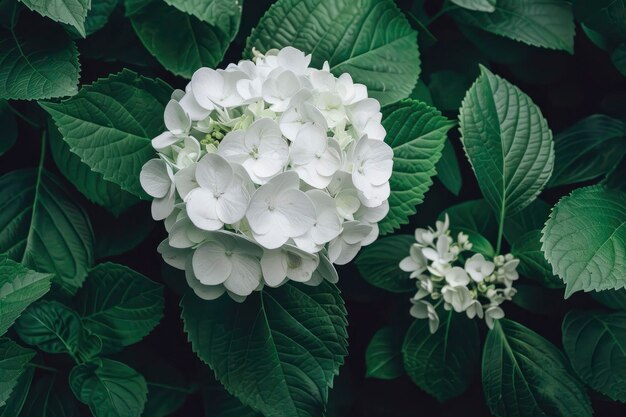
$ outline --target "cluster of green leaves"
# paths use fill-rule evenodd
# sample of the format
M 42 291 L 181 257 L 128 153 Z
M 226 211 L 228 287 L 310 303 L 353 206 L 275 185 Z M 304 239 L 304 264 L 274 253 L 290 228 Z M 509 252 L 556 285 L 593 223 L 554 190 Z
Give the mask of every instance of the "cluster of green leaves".
M 477 323 L 453 311 L 439 311 L 441 325 L 436 333 L 430 334 L 427 320 L 415 320 L 408 328 L 391 325 L 377 331 L 366 351 L 367 377 L 393 379 L 407 375 L 415 384 L 441 402 L 458 396 L 468 389 L 480 366 L 486 403 L 494 416 L 592 416 L 591 402 L 586 386 L 617 401 L 625 402 L 623 384 L 626 347 L 624 290 L 626 273 L 626 212 L 623 168 L 626 151 L 626 125 L 620 120 L 601 114 L 589 116 L 554 137 L 540 110 L 522 90 L 480 65 L 480 74 L 466 92 L 458 110 L 460 141 L 484 199 L 463 202 L 440 212 L 449 214 L 452 233 L 467 233 L 475 251 L 490 257 L 509 251 L 520 261 L 521 280 L 514 285 L 519 290 L 512 302 L 534 314 L 552 314 L 575 290 L 600 291 L 593 298 L 615 312 L 574 309 L 563 318 L 562 341 L 566 356 L 555 344 L 520 323 L 507 319 L 499 320 L 483 341 Z M 574 20 L 569 2 L 486 1 L 453 1 L 449 10 L 460 25 L 474 27 L 532 45 L 572 52 Z M 363 250 L 355 262 L 364 280 L 379 288 L 404 295 L 415 292 L 415 282 L 398 267 L 415 238 L 401 234 L 381 239 Z M 455 153 L 446 154 L 436 167 L 441 184 L 457 195 L 462 183 Z M 581 183 L 593 183 L 562 198 L 553 208 L 537 197 L 548 187 L 552 195 Z M 616 13 L 613 1 L 605 12 L 612 16 Z M 442 108 L 453 111 L 453 104 Z M 431 77 L 431 86 L 439 80 Z
M 164 305 L 162 285 L 124 266 L 99 260 L 127 252 L 144 240 L 152 226 L 138 179 L 141 166 L 155 155 L 149 141 L 164 130 L 162 114 L 174 88 L 160 79 L 139 75 L 137 69 L 167 75 L 180 89 L 198 67 L 218 67 L 239 33 L 243 9 L 240 0 L 0 0 L 0 157 L 18 141 L 16 114 L 43 136 L 38 168 L 6 172 L 0 182 L 0 285 L 0 416 L 84 415 L 87 406 L 95 417 L 161 417 L 175 412 L 192 390 L 176 369 L 124 349 L 144 338 L 160 322 Z M 433 37 L 422 22 L 400 10 L 393 0 L 277 0 L 254 26 L 241 55 L 290 45 L 311 54 L 315 67 L 327 61 L 333 74 L 349 73 L 383 104 L 383 122 L 394 156 L 389 215 L 379 224 L 381 234 L 390 234 L 408 223 L 436 177 L 456 196 L 464 183 L 450 132 L 455 123 L 439 111 L 457 112 L 462 144 L 484 198 L 444 209 L 453 220 L 452 231 L 468 233 L 476 251 L 493 256 L 507 247 L 521 261 L 520 273 L 529 280 L 519 284 L 515 303 L 533 312 L 545 307 L 546 290 L 566 293 L 624 287 L 626 204 L 623 183 L 626 124 L 604 115 L 592 115 L 554 137 L 538 107 L 518 88 L 483 66 L 477 79 L 450 67 L 431 74 L 428 89 L 420 78 L 421 60 L 417 39 Z M 322 416 L 326 411 L 330 389 L 347 353 L 347 313 L 338 287 L 327 282 L 315 288 L 296 283 L 258 292 L 241 305 L 227 298 L 205 303 L 172 279 L 172 291 L 181 296 L 182 321 L 192 349 L 212 371 L 218 383 L 201 382 L 207 413 L 212 416 Z M 553 343 L 519 323 L 502 319 L 482 343 L 482 373 L 486 402 L 494 415 L 589 416 L 592 411 L 585 385 L 615 400 L 626 401 L 623 380 L 626 346 L 623 291 L 597 293 L 598 302 L 615 311 L 571 311 L 562 322 L 565 357 Z M 507 61 L 516 49 L 503 41 L 574 53 L 575 16 L 591 40 L 610 54 L 616 67 L 625 73 L 625 32 L 621 1 L 509 0 L 454 0 L 445 2 L 439 14 L 448 12 L 464 33 L 497 62 Z M 465 392 L 480 365 L 481 330 L 475 321 L 444 311 L 441 330 L 431 336 L 426 322 L 416 321 L 407 330 L 396 324 L 379 330 L 367 350 L 368 376 L 389 379 L 406 373 L 421 388 L 442 402 Z M 368 283 L 403 296 L 416 287 L 398 267 L 413 237 L 394 234 L 366 248 L 355 263 Z M 84 58 L 105 68 L 110 60 L 132 67 L 82 85 L 79 81 Z M 598 181 L 563 198 L 553 209 L 537 196 L 545 189 Z M 37 101 L 39 106 L 21 107 L 19 101 Z M 105 208 L 96 217 L 85 206 Z

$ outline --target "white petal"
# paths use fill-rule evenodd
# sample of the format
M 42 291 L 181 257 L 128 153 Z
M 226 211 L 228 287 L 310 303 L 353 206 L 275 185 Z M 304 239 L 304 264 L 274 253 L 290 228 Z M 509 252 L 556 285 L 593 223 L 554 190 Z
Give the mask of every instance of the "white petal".
M 156 198 L 152 201 L 151 208 L 151 213 L 154 220 L 162 220 L 166 218 L 171 214 L 174 209 L 175 201 L 175 188 L 172 184 L 169 191 L 165 197 L 161 198 Z
M 257 234 L 253 229 L 253 236 L 256 241 L 262 246 L 267 249 L 275 249 L 279 248 L 286 243 L 289 238 L 281 227 L 278 227 L 271 221 L 268 223 L 270 227 L 268 232 L 264 234 Z
M 205 109 L 211 110 L 215 107 L 212 99 L 216 99 L 222 94 L 224 87 L 224 79 L 220 73 L 212 69 L 206 68 L 200 68 L 192 75 L 191 86 L 195 99 L 200 106 Z
M 186 197 L 193 189 L 198 188 L 198 184 L 195 177 L 196 165 L 194 164 L 178 171 L 174 176 L 174 178 L 176 189 L 181 198 L 185 199 Z
M 140 173 L 140 183 L 147 194 L 155 198 L 161 198 L 166 196 L 170 190 L 171 186 L 171 179 L 169 173 L 171 170 L 165 161 L 158 159 L 152 159 L 144 164 Z
M 283 224 L 284 232 L 290 237 L 295 237 L 301 235 L 311 228 L 315 222 L 315 209 L 311 200 L 302 191 L 291 189 L 280 193 L 275 200 L 276 205 L 274 209 L 285 217 L 287 224 Z
M 261 267 L 258 259 L 255 259 L 249 256 L 233 255 L 232 258 L 233 265 L 231 275 L 224 283 L 225 288 L 237 295 L 242 296 L 246 296 L 250 294 L 258 287 L 261 280 Z
M 181 106 L 193 121 L 199 121 L 204 119 L 209 116 L 209 115 L 213 109 L 212 103 L 210 108 L 205 108 L 200 105 L 195 98 L 193 92 L 187 92 L 182 98 L 179 102 Z
M 164 122 L 167 129 L 175 135 L 179 135 L 188 133 L 191 126 L 191 121 L 189 117 L 181 106 L 177 100 L 170 100 L 165 108 L 164 115 Z
M 283 282 L 287 275 L 287 260 L 285 255 L 279 248 L 274 250 L 266 250 L 261 260 L 261 266 L 264 280 L 267 285 L 271 287 L 277 287 Z
M 215 286 L 208 285 L 204 285 L 197 279 L 193 273 L 193 267 L 189 264 L 185 269 L 185 274 L 186 280 L 188 284 L 199 298 L 206 300 L 213 300 L 218 298 L 224 294 L 225 290 L 224 286 L 220 284 Z
M 196 188 L 187 195 L 186 204 L 187 213 L 190 219 L 196 227 L 205 230 L 217 230 L 223 227 L 223 222 L 218 218 L 216 208 L 217 204 L 217 200 L 212 192 L 200 188 Z
M 246 145 L 244 140 L 245 134 L 242 130 L 228 132 L 218 147 L 218 154 L 222 156 L 231 162 L 235 162 L 241 164 L 245 161 L 250 158 L 249 154 L 251 150 Z
M 154 149 L 158 151 L 163 151 L 163 150 L 181 140 L 181 138 L 174 135 L 170 132 L 166 131 L 152 139 L 151 143 Z
M 210 241 L 203 244 L 197 248 L 193 255 L 192 263 L 194 274 L 200 282 L 206 285 L 216 285 L 221 284 L 229 278 L 233 269 L 233 262 L 226 254 L 224 247 L 215 241 Z
M 197 183 L 205 189 L 212 191 L 216 195 L 225 192 L 231 184 L 234 174 L 231 166 L 226 159 L 217 154 L 207 154 L 198 162 L 195 175 Z
M 191 249 L 181 249 L 172 247 L 169 243 L 167 238 L 159 244 L 157 248 L 157 252 L 162 255 L 163 260 L 169 265 L 175 268 L 180 270 L 184 270 L 188 258 L 191 253 Z
M 232 224 L 241 220 L 245 215 L 248 207 L 249 197 L 248 193 L 244 186 L 240 180 L 231 181 L 231 185 L 218 199 L 216 209 L 217 215 L 219 219 L 228 224 Z
M 188 219 L 181 219 L 172 226 L 169 232 L 169 243 L 171 247 L 178 248 L 191 248 L 195 243 L 188 238 L 187 230 L 193 226 L 192 222 Z

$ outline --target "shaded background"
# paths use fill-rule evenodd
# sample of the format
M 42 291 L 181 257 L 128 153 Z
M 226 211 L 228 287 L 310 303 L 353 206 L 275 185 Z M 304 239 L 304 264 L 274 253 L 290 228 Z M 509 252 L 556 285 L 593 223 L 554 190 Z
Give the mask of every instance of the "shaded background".
M 606 53 L 592 44 L 578 26 L 575 41 L 575 55 L 531 47 L 493 35 L 464 28 L 463 33 L 449 15 L 431 19 L 441 7 L 442 1 L 398 0 L 399 6 L 406 12 L 412 25 L 418 30 L 422 65 L 420 98 L 428 100 L 454 120 L 464 93 L 479 74 L 478 63 L 485 65 L 519 87 L 537 103 L 555 134 L 590 114 L 602 113 L 626 120 L 626 79 L 617 72 Z M 441 404 L 413 384 L 406 376 L 390 381 L 365 378 L 365 350 L 373 334 L 381 327 L 392 324 L 411 325 L 409 295 L 392 294 L 366 284 L 353 265 L 339 267 L 340 287 L 346 302 L 349 318 L 349 355 L 332 389 L 328 415 L 345 417 L 424 416 L 489 416 L 483 397 L 478 363 L 474 384 L 461 396 Z M 129 349 L 127 354 L 142 358 L 148 364 L 162 356 L 177 368 L 188 382 L 204 385 L 211 380 L 209 369 L 197 359 L 183 332 L 175 287 L 186 284 L 179 271 L 164 267 L 155 247 L 165 236 L 164 227 L 151 221 L 148 204 L 142 203 L 116 220 L 104 210 L 90 203 L 67 182 L 67 187 L 88 211 L 95 230 L 99 253 L 106 254 L 107 246 L 141 240 L 143 230 L 148 236 L 139 246 L 123 255 L 103 258 L 99 262 L 108 260 L 126 265 L 167 286 L 165 313 L 162 323 L 143 341 Z M 174 87 L 184 88 L 186 80 L 174 76 L 160 67 L 138 41 L 120 7 L 103 30 L 78 43 L 81 56 L 81 84 L 87 84 L 127 67 L 149 77 L 160 77 Z M 459 143 L 457 129 L 452 129 L 449 134 L 461 165 L 463 185 L 459 196 L 452 195 L 436 178 L 417 214 L 398 232 L 411 234 L 415 227 L 433 224 L 438 214 L 446 208 L 459 202 L 480 198 L 480 192 Z M 545 308 L 544 314 L 531 313 L 508 302 L 504 306 L 507 316 L 529 327 L 560 347 L 562 313 L 575 306 L 590 306 L 594 302 L 583 293 L 563 302 L 560 291 L 556 291 L 553 303 Z M 17 168 L 38 166 L 40 134 L 28 124 L 19 120 L 20 141 L 3 157 L 2 174 Z M 230 47 L 222 65 L 238 61 L 250 31 L 272 2 L 268 0 L 245 0 L 240 33 Z M 609 401 L 591 391 L 595 416 L 626 416 L 626 406 Z M 202 395 L 197 390 L 175 415 L 189 417 L 204 416 Z M 34 103 L 14 103 L 18 110 L 34 120 L 43 117 Z M 571 188 L 562 187 L 546 191 L 541 197 L 552 205 Z M 48 151 L 45 168 L 58 172 Z M 95 61 L 105 54 L 118 57 L 116 62 Z M 63 362 L 62 356 L 46 356 L 46 363 Z M 216 393 L 205 396 L 209 402 L 221 400 Z M 423 93 L 423 86 L 428 86 L 430 97 Z

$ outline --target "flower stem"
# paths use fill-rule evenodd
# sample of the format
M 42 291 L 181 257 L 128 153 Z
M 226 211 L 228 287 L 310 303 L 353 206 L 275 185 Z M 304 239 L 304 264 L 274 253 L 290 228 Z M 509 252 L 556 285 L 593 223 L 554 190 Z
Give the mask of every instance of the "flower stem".
M 35 122 L 22 113 L 9 103 L 8 102 L 6 103 L 10 111 L 30 125 L 35 128 L 39 128 L 39 125 Z
M 55 368 L 40 364 L 34 363 L 31 362 L 26 365 L 31 367 L 49 371 L 52 372 L 56 372 L 59 371 Z

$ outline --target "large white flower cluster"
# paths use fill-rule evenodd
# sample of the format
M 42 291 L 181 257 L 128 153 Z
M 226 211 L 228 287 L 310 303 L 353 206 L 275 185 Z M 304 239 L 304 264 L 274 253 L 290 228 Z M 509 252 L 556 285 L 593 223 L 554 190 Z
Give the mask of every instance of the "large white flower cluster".
M 158 248 L 167 263 L 185 271 L 189 285 L 203 299 L 214 299 L 226 292 L 238 302 L 264 285 L 275 287 L 289 280 L 316 285 L 324 279 L 336 281 L 337 275 L 332 264 L 345 264 L 354 258 L 362 246 L 372 243 L 378 236 L 378 222 L 387 214 L 393 151 L 385 142 L 379 101 L 368 97 L 366 86 L 354 83 L 349 74 L 334 77 L 326 63 L 322 69 L 309 68 L 311 56 L 291 47 L 262 54 L 255 53 L 255 59 L 229 65 L 225 70 L 198 69 L 184 91 L 176 90 L 166 107 L 164 118 L 167 130 L 151 141 L 159 156 L 144 165 L 140 177 L 142 187 L 153 198 L 152 213 L 155 220 L 165 220 L 168 237 Z
M 505 317 L 504 312 L 500 306 L 505 300 L 510 300 L 516 293 L 513 283 L 519 276 L 516 269 L 520 261 L 510 254 L 496 256 L 492 261 L 487 260 L 481 253 L 467 254 L 473 247 L 466 234 L 459 233 L 455 241 L 450 235 L 448 214 L 443 222 L 437 220 L 435 229 L 415 229 L 416 242 L 410 247 L 410 255 L 400 262 L 400 267 L 403 271 L 411 273 L 409 277 L 417 279 L 418 291 L 411 300 L 413 304 L 409 314 L 420 319 L 428 319 L 431 333 L 435 333 L 439 325 L 437 309 L 442 303 L 445 310 L 453 310 L 458 313 L 465 312 L 470 319 L 475 317 L 484 318 L 488 327 L 492 328 L 495 320 Z

